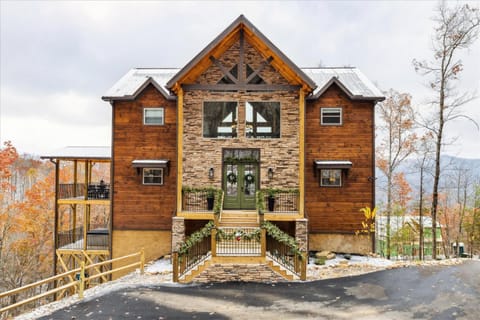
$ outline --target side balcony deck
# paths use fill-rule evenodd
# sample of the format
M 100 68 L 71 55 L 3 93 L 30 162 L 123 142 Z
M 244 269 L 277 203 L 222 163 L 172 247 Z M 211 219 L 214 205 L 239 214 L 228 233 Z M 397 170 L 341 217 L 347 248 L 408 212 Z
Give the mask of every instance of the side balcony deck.
M 104 226 L 96 226 L 86 231 L 83 226 L 77 228 L 65 231 L 58 232 L 57 237 L 57 251 L 63 252 L 84 251 L 92 251 L 100 253 L 108 253 L 110 249 L 110 231 Z
M 78 183 L 72 183 L 68 184 L 59 184 L 58 199 L 58 204 L 89 204 L 108 205 L 110 202 L 110 185 L 103 183 L 92 183 L 88 184 Z

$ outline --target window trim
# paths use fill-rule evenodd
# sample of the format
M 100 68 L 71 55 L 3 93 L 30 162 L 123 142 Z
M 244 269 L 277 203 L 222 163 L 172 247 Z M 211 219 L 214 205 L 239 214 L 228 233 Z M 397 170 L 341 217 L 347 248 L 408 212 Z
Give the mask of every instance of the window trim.
M 326 169 L 320 169 L 319 180 L 320 178 L 320 186 L 322 187 L 335 188 L 339 188 L 343 186 L 343 169 L 338 169 L 328 168 L 330 169 L 324 168 Z M 323 171 L 337 171 L 340 173 L 339 177 L 339 184 L 323 184 L 323 180 L 322 177 Z
M 221 140 L 230 139 L 238 139 L 239 127 L 239 119 L 238 117 L 240 104 L 238 100 L 205 100 L 202 102 L 202 106 L 201 131 L 201 137 L 204 139 L 217 139 Z M 207 137 L 204 135 L 205 113 L 205 103 L 216 103 L 214 102 L 223 103 L 236 103 L 236 108 L 235 113 L 236 121 L 235 136 L 233 136 L 233 131 L 231 137 L 225 137 L 221 136 L 213 137 Z
M 143 125 L 150 126 L 161 126 L 165 125 L 165 108 L 163 107 L 145 107 L 143 110 Z M 161 123 L 146 123 L 147 115 L 147 111 L 151 111 L 154 110 L 161 110 L 162 112 L 162 119 Z
M 143 168 L 142 171 L 142 184 L 145 185 L 164 185 L 164 169 L 162 168 Z M 156 177 L 160 177 L 161 181 L 160 183 L 146 183 L 145 180 L 145 170 L 160 170 L 160 175 L 158 176 L 153 176 Z
M 343 108 L 341 107 L 324 107 L 320 108 L 320 117 L 321 121 L 320 122 L 322 126 L 339 126 L 343 125 Z M 339 119 L 339 123 L 325 123 L 324 120 L 324 111 L 330 111 L 339 112 L 340 114 Z
M 246 100 L 244 104 L 245 111 L 244 114 L 245 117 L 243 122 L 244 126 L 244 138 L 248 140 L 246 141 L 255 140 L 277 140 L 282 138 L 282 102 L 277 100 L 272 101 L 250 100 Z M 279 114 L 280 118 L 279 125 L 279 134 L 278 138 L 276 137 L 268 137 L 264 138 L 254 137 L 247 137 L 247 103 L 263 103 L 265 102 L 274 103 L 278 103 L 279 109 Z

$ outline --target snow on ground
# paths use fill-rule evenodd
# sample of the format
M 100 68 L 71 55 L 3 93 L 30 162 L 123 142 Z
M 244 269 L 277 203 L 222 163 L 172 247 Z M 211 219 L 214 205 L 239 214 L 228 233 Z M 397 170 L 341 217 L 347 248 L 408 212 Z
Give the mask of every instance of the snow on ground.
M 170 259 L 160 259 L 145 265 L 145 272 L 143 276 L 138 269 L 131 273 L 114 281 L 99 285 L 90 289 L 85 290 L 84 295 L 84 299 L 80 300 L 77 295 L 71 296 L 55 302 L 37 308 L 33 311 L 16 317 L 17 320 L 28 320 L 46 316 L 58 310 L 69 306 L 80 301 L 89 301 L 110 293 L 140 286 L 153 286 L 158 284 L 176 286 L 190 286 L 172 282 L 172 265 Z M 364 274 L 370 272 L 395 268 L 415 266 L 438 265 L 448 265 L 459 264 L 468 259 L 451 259 L 436 261 L 393 261 L 381 258 L 352 255 L 349 260 L 345 259 L 343 255 L 337 255 L 336 258 L 326 261 L 324 265 L 314 265 L 314 258 L 310 258 L 307 270 L 307 281 L 311 281 L 325 279 Z

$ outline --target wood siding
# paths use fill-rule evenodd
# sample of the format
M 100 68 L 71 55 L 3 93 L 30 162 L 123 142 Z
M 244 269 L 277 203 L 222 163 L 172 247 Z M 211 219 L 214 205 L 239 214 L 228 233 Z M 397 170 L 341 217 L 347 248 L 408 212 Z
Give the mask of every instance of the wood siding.
M 113 181 L 113 229 L 120 230 L 170 230 L 172 217 L 176 207 L 176 174 L 177 170 L 176 141 L 176 101 L 167 101 L 161 93 L 150 85 L 133 101 L 116 101 L 113 108 L 113 150 L 112 154 L 114 176 Z M 169 175 L 164 174 L 164 185 L 142 185 L 142 169 L 137 175 L 137 169 L 133 167 L 131 162 L 136 159 L 170 159 Z M 164 107 L 164 125 L 143 125 L 143 110 L 147 107 Z
M 359 209 L 366 206 L 373 206 L 374 194 L 369 177 L 374 177 L 374 168 L 373 164 L 374 150 L 373 138 L 374 134 L 374 122 L 373 118 L 374 110 L 374 102 L 359 102 L 350 100 L 337 85 L 332 85 L 319 99 L 307 102 L 306 110 L 305 163 L 305 205 L 306 215 L 309 220 L 309 231 L 315 233 L 352 233 L 360 228 L 363 216 Z M 319 172 L 315 177 L 313 164 L 314 160 L 349 160 L 354 164 L 343 176 L 343 187 L 319 187 Z M 339 126 L 321 126 L 320 121 L 320 111 L 321 107 L 342 107 L 343 124 Z

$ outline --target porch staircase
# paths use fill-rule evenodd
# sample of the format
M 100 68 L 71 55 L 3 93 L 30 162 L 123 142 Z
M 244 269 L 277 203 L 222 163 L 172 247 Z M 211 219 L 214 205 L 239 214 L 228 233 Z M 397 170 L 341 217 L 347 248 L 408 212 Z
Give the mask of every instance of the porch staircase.
M 209 256 L 209 257 L 201 262 L 179 279 L 179 282 L 184 283 L 189 283 L 198 280 L 199 276 L 210 268 L 214 268 L 220 266 L 241 264 L 244 265 L 246 264 L 251 265 L 264 265 L 276 274 L 278 279 L 289 281 L 299 280 L 299 277 L 295 275 L 291 272 L 280 265 L 268 257 L 250 257 L 246 260 L 240 257 L 213 257 Z M 274 279 L 265 279 L 270 281 L 274 281 Z
M 218 231 L 228 238 L 220 241 L 214 241 L 215 249 L 208 253 L 192 268 L 183 275 L 179 277 L 178 282 L 187 283 L 194 281 L 204 282 L 205 281 L 225 281 L 226 277 L 233 281 L 259 281 L 259 274 L 265 275 L 260 281 L 286 281 L 298 280 L 299 276 L 293 273 L 272 259 L 268 254 L 262 253 L 261 243 L 254 240 L 248 241 L 228 237 L 235 233 L 239 232 L 249 234 L 260 228 L 260 222 L 259 217 L 256 211 L 240 210 L 223 210 L 218 222 Z M 226 273 L 230 276 L 225 277 Z
M 238 210 L 224 210 L 221 215 L 219 222 L 219 227 L 260 227 L 259 219 L 258 215 L 256 211 Z

